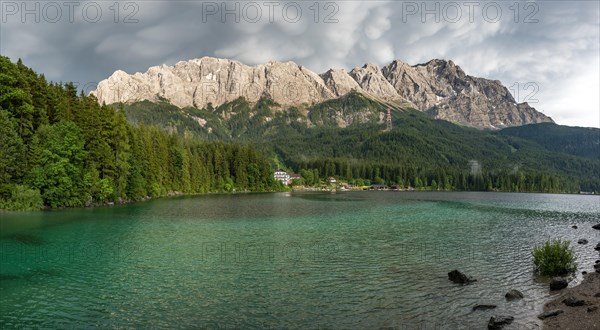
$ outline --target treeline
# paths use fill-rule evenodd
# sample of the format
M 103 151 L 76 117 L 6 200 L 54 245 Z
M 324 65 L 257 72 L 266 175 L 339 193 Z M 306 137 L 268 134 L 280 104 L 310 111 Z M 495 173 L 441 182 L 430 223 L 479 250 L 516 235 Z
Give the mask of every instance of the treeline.
M 311 161 L 294 162 L 293 166 L 302 176 L 306 185 L 316 185 L 327 181 L 320 180 L 331 176 L 344 180 L 351 184 L 362 185 L 378 184 L 397 185 L 404 187 L 412 187 L 418 189 L 441 190 L 481 191 L 526 192 L 542 192 L 547 193 L 570 192 L 577 192 L 581 188 L 573 180 L 569 180 L 562 176 L 536 171 L 525 172 L 521 171 L 475 171 L 446 168 L 421 168 L 410 165 L 390 165 L 343 159 L 322 158 Z
M 0 209 L 38 209 L 42 207 L 72 207 L 161 196 L 174 192 L 197 193 L 224 191 L 268 191 L 282 188 L 273 178 L 269 161 L 253 147 L 219 142 L 207 142 L 166 133 L 156 127 L 134 126 L 128 123 L 123 113 L 107 106 L 100 106 L 94 96 L 77 95 L 77 89 L 73 84 L 48 83 L 46 79 L 21 63 L 12 63 L 7 57 L 0 57 Z

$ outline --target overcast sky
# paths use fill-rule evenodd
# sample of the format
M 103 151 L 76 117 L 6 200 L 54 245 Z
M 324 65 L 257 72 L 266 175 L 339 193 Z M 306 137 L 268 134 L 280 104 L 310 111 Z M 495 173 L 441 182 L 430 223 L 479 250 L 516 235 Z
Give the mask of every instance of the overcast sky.
M 1 1 L 0 53 L 13 59 L 22 58 L 25 64 L 46 75 L 49 80 L 77 82 L 88 91 L 119 68 L 129 73 L 144 72 L 151 66 L 206 56 L 229 58 L 251 65 L 271 61 L 295 61 L 320 74 L 331 67 L 349 69 L 368 63 L 384 65 L 397 58 L 412 65 L 435 58 L 451 59 L 470 75 L 500 80 L 508 87 L 519 102 L 526 101 L 562 125 L 600 127 L 600 10 L 598 1 L 539 1 L 535 2 L 467 1 L 446 2 L 426 1 L 319 1 L 227 1 L 224 6 L 222 1 L 124 1 L 115 5 L 114 1 Z

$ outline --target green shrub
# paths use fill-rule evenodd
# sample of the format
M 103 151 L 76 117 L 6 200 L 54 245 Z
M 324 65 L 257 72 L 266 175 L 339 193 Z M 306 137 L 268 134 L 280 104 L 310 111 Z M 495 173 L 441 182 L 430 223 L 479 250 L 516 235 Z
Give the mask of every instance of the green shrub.
M 575 254 L 572 248 L 569 246 L 570 242 L 565 240 L 566 241 L 559 240 L 548 240 L 543 245 L 535 247 L 532 253 L 536 269 L 540 274 L 550 276 L 568 274 L 577 270 L 577 266 L 575 260 Z
M 102 178 L 104 179 L 100 179 L 98 183 L 99 187 L 98 197 L 101 202 L 102 202 L 109 200 L 112 196 L 113 198 L 114 189 L 113 184 L 111 180 L 107 178 Z
M 18 211 L 31 211 L 40 210 L 43 206 L 43 202 L 40 193 L 39 189 L 33 189 L 23 185 L 15 185 L 11 187 L 10 197 L 6 198 L 0 198 L 0 209 L 4 209 Z

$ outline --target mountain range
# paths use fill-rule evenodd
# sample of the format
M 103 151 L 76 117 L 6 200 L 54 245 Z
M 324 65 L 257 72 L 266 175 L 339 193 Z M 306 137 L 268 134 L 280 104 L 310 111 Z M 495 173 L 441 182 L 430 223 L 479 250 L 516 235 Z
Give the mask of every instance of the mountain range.
M 379 72 L 374 66 L 354 70 L 347 75 L 360 87 L 345 89 L 350 82 L 342 71 L 325 73 L 323 94 L 336 92 L 336 96 L 292 104 L 265 91 L 254 99 L 234 95 L 204 106 L 174 102 L 168 91 L 184 86 L 165 82 L 166 67 L 157 82 L 165 92 L 148 94 L 147 100 L 139 96 L 119 94 L 121 102 L 111 102 L 102 86 L 120 86 L 103 82 L 95 94 L 99 97 L 79 95 L 73 83 L 53 83 L 18 60 L 14 64 L 8 57 L 0 57 L 0 209 L 33 210 L 43 207 L 70 207 L 142 199 L 167 195 L 175 191 L 187 193 L 242 191 L 273 191 L 285 188 L 273 179 L 273 169 L 280 168 L 301 174 L 306 185 L 318 185 L 331 176 L 359 186 L 375 183 L 396 184 L 417 189 L 534 192 L 600 192 L 600 129 L 562 126 L 549 122 L 496 129 L 480 129 L 432 118 L 432 111 L 419 110 L 418 103 L 426 107 L 431 100 L 426 92 L 410 100 L 397 93 L 388 98 L 369 81 L 369 71 Z M 478 78 L 456 78 L 460 69 L 449 62 L 444 62 L 446 76 L 430 82 L 429 91 L 447 84 L 454 87 L 479 82 Z M 123 79 L 136 88 L 147 74 L 125 75 Z M 399 72 L 393 65 L 381 70 L 381 75 L 393 78 L 390 72 Z M 448 99 L 463 112 L 457 98 Z M 495 84 L 484 79 L 478 88 L 486 84 Z M 485 96 L 480 102 L 494 102 Z M 472 95 L 472 105 L 480 106 Z
M 452 61 L 435 59 L 423 64 L 409 65 L 398 60 L 382 67 L 372 64 L 357 67 L 348 72 L 342 69 L 330 69 L 321 75 L 293 62 L 271 62 L 254 66 L 249 66 L 233 60 L 205 57 L 177 63 L 173 66 L 164 65 L 151 67 L 144 73 L 128 74 L 120 69 L 101 82 L 93 93 L 102 104 L 133 103 L 146 100 L 152 102 L 165 101 L 180 108 L 192 107 L 199 109 L 218 107 L 242 98 L 254 105 L 262 99 L 268 99 L 274 102 L 276 111 L 297 110 L 305 116 L 309 125 L 320 125 L 313 121 L 312 110 L 329 101 L 341 99 L 355 93 L 393 109 L 415 109 L 423 112 L 433 119 L 441 119 L 462 125 L 483 129 L 498 129 L 535 123 L 554 122 L 549 118 L 526 103 L 517 103 L 506 87 L 499 81 L 469 76 Z M 383 122 L 386 110 L 374 114 L 354 109 L 354 114 L 350 116 L 340 113 L 330 113 L 339 127 L 346 127 L 354 123 Z M 199 124 L 206 120 L 201 118 Z

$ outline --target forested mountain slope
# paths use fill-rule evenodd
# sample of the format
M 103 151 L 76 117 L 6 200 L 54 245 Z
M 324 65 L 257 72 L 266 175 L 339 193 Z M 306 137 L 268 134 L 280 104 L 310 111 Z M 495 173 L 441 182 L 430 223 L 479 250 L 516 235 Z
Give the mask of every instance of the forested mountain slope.
M 275 102 L 263 98 L 253 104 L 241 98 L 216 108 L 208 107 L 204 109 L 188 108 L 180 109 L 165 102 L 152 103 L 147 101 L 120 105 L 130 122 L 158 125 L 164 129 L 185 136 L 199 136 L 203 138 L 257 144 L 295 172 L 304 169 L 316 170 L 322 178 L 331 175 L 349 179 L 367 179 L 372 182 L 399 183 L 409 185 L 431 186 L 433 181 L 444 189 L 565 192 L 598 191 L 600 187 L 600 163 L 598 159 L 598 129 L 574 128 L 548 124 L 531 125 L 497 131 L 482 131 L 430 118 L 418 110 L 393 108 L 392 112 L 393 126 L 391 131 L 386 131 L 385 118 L 380 115 L 390 106 L 367 98 L 358 93 L 350 93 L 344 97 L 317 104 L 303 111 L 295 107 L 283 112 Z M 350 125 L 343 127 L 338 124 L 340 116 Z M 570 132 L 564 137 L 552 135 L 557 131 Z M 518 132 L 540 131 L 536 134 Z
M 499 135 L 516 137 L 533 142 L 541 146 L 546 150 L 553 151 L 600 160 L 600 130 L 595 128 L 575 127 L 562 126 L 550 123 L 544 123 L 535 125 L 526 125 L 518 127 L 507 128 L 498 132 Z
M 167 133 L 157 127 L 130 124 L 123 113 L 108 106 L 100 106 L 95 98 L 77 94 L 74 84 L 48 83 L 46 79 L 21 63 L 12 63 L 7 57 L 0 57 L 0 208 L 17 209 L 37 209 L 41 207 L 72 207 L 145 198 L 149 196 L 162 196 L 176 192 L 187 193 L 201 193 L 215 191 L 267 191 L 281 189 L 280 183 L 274 181 L 270 162 L 252 146 L 219 142 L 208 142 Z

